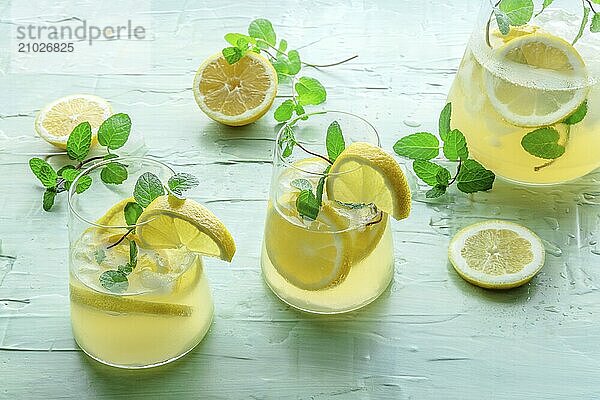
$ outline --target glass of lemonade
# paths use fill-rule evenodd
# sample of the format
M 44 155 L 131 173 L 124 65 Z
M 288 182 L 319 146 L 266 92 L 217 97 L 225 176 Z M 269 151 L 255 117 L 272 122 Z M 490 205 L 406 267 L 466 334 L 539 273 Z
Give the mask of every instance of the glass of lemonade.
M 334 165 L 327 161 L 326 134 L 333 123 L 337 123 L 343 133 L 346 148 L 352 144 L 368 144 L 371 149 L 381 152 L 378 134 L 371 124 L 358 116 L 342 112 L 327 111 L 310 115 L 307 120 L 296 119 L 284 125 L 278 133 L 274 154 L 274 168 L 264 234 L 261 262 L 264 279 L 273 292 L 282 300 L 295 308 L 309 312 L 325 314 L 347 312 L 361 307 L 375 300 L 388 286 L 394 274 L 393 242 L 388 214 L 380 210 L 373 204 L 359 204 L 336 200 L 332 188 L 332 183 L 343 175 L 367 177 L 359 163 L 341 172 L 333 172 Z M 314 219 L 301 214 L 298 207 L 298 199 L 307 187 L 322 200 L 319 215 Z M 290 148 L 288 139 L 291 131 L 298 143 Z
M 588 2 L 568 0 L 556 0 L 542 11 L 542 2 L 536 2 L 535 9 L 510 10 L 510 2 L 485 0 L 474 32 L 471 37 L 449 95 L 449 100 L 452 104 L 452 127 L 460 129 L 465 135 L 472 155 L 486 167 L 505 179 L 528 184 L 556 184 L 583 176 L 600 167 L 600 88 L 598 81 L 600 74 L 600 35 L 592 32 L 590 26 L 592 12 L 585 26 L 581 28 L 584 9 L 589 7 Z M 591 3 L 596 12 L 600 12 L 600 4 Z
M 109 365 L 126 368 L 142 368 L 160 365 L 179 358 L 194 348 L 203 338 L 210 327 L 213 315 L 213 302 L 203 267 L 201 252 L 181 243 L 185 235 L 200 234 L 186 220 L 177 218 L 177 212 L 160 214 L 133 225 L 127 225 L 124 215 L 125 205 L 134 201 L 132 194 L 139 177 L 145 173 L 151 173 L 165 183 L 174 173 L 166 164 L 147 158 L 118 158 L 120 164 L 126 166 L 129 176 L 121 185 L 102 184 L 101 176 L 110 160 L 99 163 L 81 173 L 69 190 L 70 287 L 71 321 L 75 339 L 83 351 L 96 360 Z M 127 277 L 127 283 L 111 281 L 111 287 L 102 279 L 107 271 L 119 271 L 131 261 L 134 250 L 136 262 Z M 166 194 L 155 200 L 145 211 L 159 207 L 152 204 L 164 203 L 163 207 L 168 208 L 171 202 L 176 205 L 174 209 L 181 210 L 176 204 L 205 209 L 191 200 L 178 200 Z M 76 194 L 77 183 L 84 176 L 92 177 L 93 185 L 82 194 Z M 140 235 L 140 228 L 147 228 L 146 242 L 153 243 L 144 245 Z M 130 230 L 130 235 L 122 238 Z

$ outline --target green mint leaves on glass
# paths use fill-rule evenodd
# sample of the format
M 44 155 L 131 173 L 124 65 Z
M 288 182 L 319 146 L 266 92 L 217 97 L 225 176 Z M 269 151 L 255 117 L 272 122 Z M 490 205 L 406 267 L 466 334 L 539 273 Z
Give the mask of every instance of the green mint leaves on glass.
M 510 31 L 511 27 L 517 27 L 525 25 L 542 13 L 551 6 L 554 0 L 541 0 L 539 6 L 539 11 L 534 14 L 536 6 L 533 0 L 499 0 L 495 6 L 487 26 L 488 31 L 487 34 L 488 45 L 490 44 L 489 39 L 489 26 L 492 18 L 495 17 L 500 33 L 504 35 L 508 35 Z M 588 25 L 590 32 L 595 33 L 600 32 L 600 5 L 597 10 L 593 4 L 600 4 L 600 0 L 581 0 L 581 19 L 579 31 L 572 42 L 573 46 L 582 37 Z M 592 14 L 591 23 L 590 20 L 590 14 Z
M 467 142 L 461 130 L 451 128 L 451 120 L 452 106 L 449 102 L 441 112 L 439 120 L 439 137 L 427 132 L 420 132 L 403 137 L 397 141 L 393 148 L 397 155 L 413 160 L 413 170 L 416 176 L 432 188 L 426 192 L 426 198 L 436 198 L 444 195 L 449 187 L 455 183 L 458 189 L 465 193 L 472 193 L 480 191 L 486 191 L 492 189 L 495 178 L 494 173 L 488 170 L 476 161 L 469 158 L 469 152 Z M 440 156 L 440 148 L 447 160 L 457 163 L 456 171 L 454 175 L 446 168 L 432 161 Z
M 224 38 L 231 45 L 222 49 L 222 55 L 229 64 L 234 64 L 244 57 L 248 52 L 264 53 L 276 71 L 280 82 L 291 81 L 292 96 L 280 104 L 275 110 L 274 117 L 278 122 L 285 122 L 291 119 L 294 115 L 301 116 L 305 114 L 305 106 L 322 104 L 326 101 L 327 95 L 326 89 L 317 79 L 305 76 L 297 77 L 303 66 L 318 68 L 334 66 L 347 62 L 357 57 L 356 55 L 347 59 L 331 64 L 322 65 L 312 64 L 302 61 L 300 54 L 297 50 L 288 50 L 288 42 L 281 38 L 277 44 L 277 36 L 272 24 L 269 20 L 261 18 L 252 21 L 248 28 L 247 34 L 237 33 L 227 33 Z
M 92 143 L 92 130 L 89 122 L 82 122 L 73 129 L 67 141 L 67 157 L 77 164 L 67 164 L 56 170 L 44 160 L 37 158 L 32 158 L 29 162 L 30 169 L 46 189 L 43 195 L 42 202 L 44 211 L 50 211 L 54 205 L 57 194 L 68 191 L 85 166 L 95 161 L 114 159 L 118 158 L 117 154 L 110 152 L 122 147 L 128 140 L 131 129 L 131 121 L 128 115 L 121 113 L 112 115 L 101 124 L 98 131 L 98 143 L 106 148 L 106 154 L 97 156 L 89 157 Z M 100 177 L 103 182 L 109 184 L 120 184 L 126 180 L 128 176 L 125 166 L 115 160 L 103 167 Z M 75 189 L 78 194 L 85 192 L 93 183 L 91 176 L 81 176 Z

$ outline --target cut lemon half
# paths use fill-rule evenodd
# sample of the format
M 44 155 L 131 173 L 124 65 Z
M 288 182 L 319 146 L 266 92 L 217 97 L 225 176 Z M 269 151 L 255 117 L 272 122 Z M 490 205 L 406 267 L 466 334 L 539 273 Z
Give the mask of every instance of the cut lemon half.
M 348 203 L 374 204 L 380 210 L 391 215 L 394 219 L 399 220 L 409 216 L 411 204 L 411 193 L 405 175 L 396 160 L 380 148 L 369 143 L 355 142 L 350 145 L 340 154 L 331 167 L 329 176 L 327 180 L 327 194 L 330 200 Z
M 486 70 L 485 77 L 486 90 L 491 104 L 505 120 L 517 126 L 534 127 L 551 125 L 562 120 L 574 112 L 585 99 L 588 93 L 587 85 L 588 75 L 584 60 L 573 46 L 561 38 L 545 33 L 532 33 L 516 37 L 496 50 L 495 61 L 502 67 L 502 72 L 492 73 Z
M 278 83 L 277 74 L 270 62 L 258 53 L 248 52 L 244 57 L 234 64 L 230 65 L 220 53 L 213 56 L 206 60 L 199 68 L 194 79 L 193 90 L 196 102 L 200 108 L 207 116 L 216 121 L 231 126 L 241 126 L 254 122 L 264 115 L 271 106 L 276 96 Z
M 103 121 L 109 117 L 112 113 L 112 109 L 108 101 L 97 96 L 81 94 L 77 94 L 58 99 L 44 107 L 39 113 L 35 121 L 35 129 L 39 136 L 48 142 L 62 149 L 66 149 L 67 141 L 74 128 L 81 123 L 86 121 L 90 123 L 92 130 L 92 142 L 96 142 L 98 130 Z
M 321 230 L 315 229 L 297 224 L 292 221 L 299 221 L 299 217 L 292 202 L 296 197 L 292 197 L 289 205 L 284 205 L 280 212 L 272 204 L 269 208 L 265 228 L 265 245 L 268 256 L 272 264 L 281 276 L 293 285 L 303 290 L 319 290 L 333 287 L 341 283 L 348 274 L 351 264 L 351 242 L 348 233 L 334 231 L 345 229 L 346 221 L 327 204 L 323 204 L 316 221 L 315 225 L 329 228 Z
M 143 211 L 138 220 L 138 225 L 136 232 L 141 247 L 151 249 L 172 249 L 185 246 L 188 250 L 227 261 L 231 261 L 236 251 L 236 247 L 233 238 L 225 226 L 213 213 L 203 206 L 192 200 L 179 200 L 172 196 L 166 195 L 157 198 Z
M 545 259 L 545 251 L 540 238 L 527 228 L 514 223 L 498 220 L 491 220 L 478 223 L 465 227 L 454 236 L 449 247 L 449 258 L 453 266 L 460 276 L 472 284 L 485 288 L 494 289 L 507 289 L 520 286 L 530 281 L 539 271 L 543 267 Z

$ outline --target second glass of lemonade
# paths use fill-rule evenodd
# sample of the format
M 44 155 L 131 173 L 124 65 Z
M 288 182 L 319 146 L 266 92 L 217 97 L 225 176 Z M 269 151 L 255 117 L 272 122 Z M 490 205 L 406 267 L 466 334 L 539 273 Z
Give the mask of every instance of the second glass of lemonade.
M 388 215 L 380 211 L 372 204 L 353 204 L 337 201 L 328 190 L 328 182 L 336 178 L 336 174 L 329 171 L 331 167 L 325 156 L 326 134 L 333 123 L 337 123 L 343 133 L 347 146 L 355 142 L 362 142 L 379 147 L 379 137 L 372 125 L 362 118 L 347 113 L 329 111 L 310 115 L 307 120 L 296 119 L 286 124 L 278 133 L 274 156 L 274 169 L 266 220 L 261 262 L 264 278 L 271 289 L 281 300 L 303 311 L 325 314 L 347 312 L 361 307 L 375 300 L 388 286 L 394 274 L 394 259 L 392 234 Z M 322 202 L 317 219 L 308 218 L 299 213 L 298 198 L 308 187 Z M 290 131 L 298 143 L 293 146 L 288 145 Z M 359 175 L 361 167 L 357 165 L 351 172 Z
M 495 0 L 484 0 L 478 22 L 469 42 L 449 95 L 449 100 L 452 104 L 452 127 L 460 129 L 465 135 L 472 155 L 487 168 L 506 179 L 526 184 L 556 184 L 584 176 L 600 166 L 600 89 L 598 82 L 600 75 L 600 34 L 591 32 L 589 24 L 580 32 L 584 2 L 569 0 L 554 0 L 542 11 L 542 2 L 536 2 L 534 10 L 523 9 L 521 14 L 511 14 L 510 18 L 523 20 L 509 27 L 499 27 L 497 16 L 502 10 L 502 4 Z
M 165 183 L 174 173 L 166 164 L 147 158 L 120 158 L 100 163 L 82 172 L 69 190 L 70 279 L 71 322 L 75 339 L 83 351 L 96 360 L 109 365 L 126 368 L 144 368 L 160 365 L 179 358 L 194 348 L 203 338 L 211 325 L 213 314 L 213 303 L 207 280 L 203 270 L 202 255 L 192 247 L 204 246 L 202 234 L 185 216 L 185 208 L 216 218 L 202 206 L 190 200 L 180 200 L 166 194 L 153 201 L 143 212 L 154 212 L 153 217 L 140 223 L 132 225 L 126 223 L 125 214 L 127 205 L 136 201 L 131 196 L 141 175 L 151 174 Z M 102 175 L 107 165 L 116 161 L 128 171 L 128 178 L 121 185 L 103 184 Z M 80 195 L 75 188 L 83 177 L 90 177 L 93 183 L 89 189 Z M 142 227 L 154 244 L 145 246 L 139 236 Z M 127 277 L 123 278 L 121 271 L 126 271 Z

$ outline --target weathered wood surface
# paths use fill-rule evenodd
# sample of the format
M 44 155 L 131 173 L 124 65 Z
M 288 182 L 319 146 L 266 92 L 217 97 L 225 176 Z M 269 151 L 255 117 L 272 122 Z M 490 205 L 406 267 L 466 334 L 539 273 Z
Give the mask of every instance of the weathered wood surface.
M 392 287 L 373 305 L 345 316 L 319 317 L 299 313 L 279 302 L 260 279 L 259 257 L 271 165 L 274 125 L 271 115 L 250 126 L 237 129 L 223 127 L 207 119 L 194 104 L 191 86 L 195 70 L 203 59 L 222 48 L 224 32 L 243 31 L 252 18 L 268 17 L 305 59 L 316 63 L 333 61 L 358 53 L 358 60 L 331 69 L 306 71 L 323 81 L 330 92 L 326 108 L 351 111 L 371 119 L 380 132 L 387 151 L 398 137 L 419 130 L 433 130 L 477 14 L 478 1 L 358 1 L 348 0 L 287 2 L 155 1 L 150 4 L 152 64 L 141 74 L 9 73 L 8 62 L 15 49 L 10 40 L 14 25 L 10 9 L 28 6 L 28 2 L 0 2 L 0 240 L 0 399 L 74 398 L 117 399 L 145 398 L 288 399 L 600 399 L 600 247 L 597 243 L 599 218 L 599 191 L 577 194 L 578 186 L 542 190 L 499 185 L 495 194 L 450 198 L 432 205 L 416 199 L 410 219 L 394 224 L 396 272 Z M 41 154 L 54 161 L 53 151 L 33 133 L 34 114 L 51 99 L 77 92 L 93 93 L 111 100 L 115 109 L 131 114 L 137 136 L 143 134 L 149 153 L 174 166 L 202 177 L 202 188 L 194 197 L 208 204 L 223 219 L 237 240 L 238 252 L 232 265 L 206 260 L 217 314 L 209 335 L 190 355 L 168 366 L 146 371 L 125 371 L 104 367 L 86 357 L 76 346 L 70 332 L 67 290 L 67 213 L 64 198 L 51 214 L 41 211 L 41 190 L 27 168 L 28 157 Z M 477 218 L 504 217 L 527 224 L 546 240 L 550 252 L 545 270 L 524 288 L 502 293 L 480 290 L 459 279 L 447 262 L 446 245 L 453 230 Z M 43 13 L 31 10 L 31 20 L 39 23 L 75 16 L 93 19 L 94 15 L 78 15 L 78 2 L 52 2 Z M 139 10 L 131 3 L 118 9 L 135 19 Z M 598 185 L 598 178 L 591 177 L 585 182 Z

